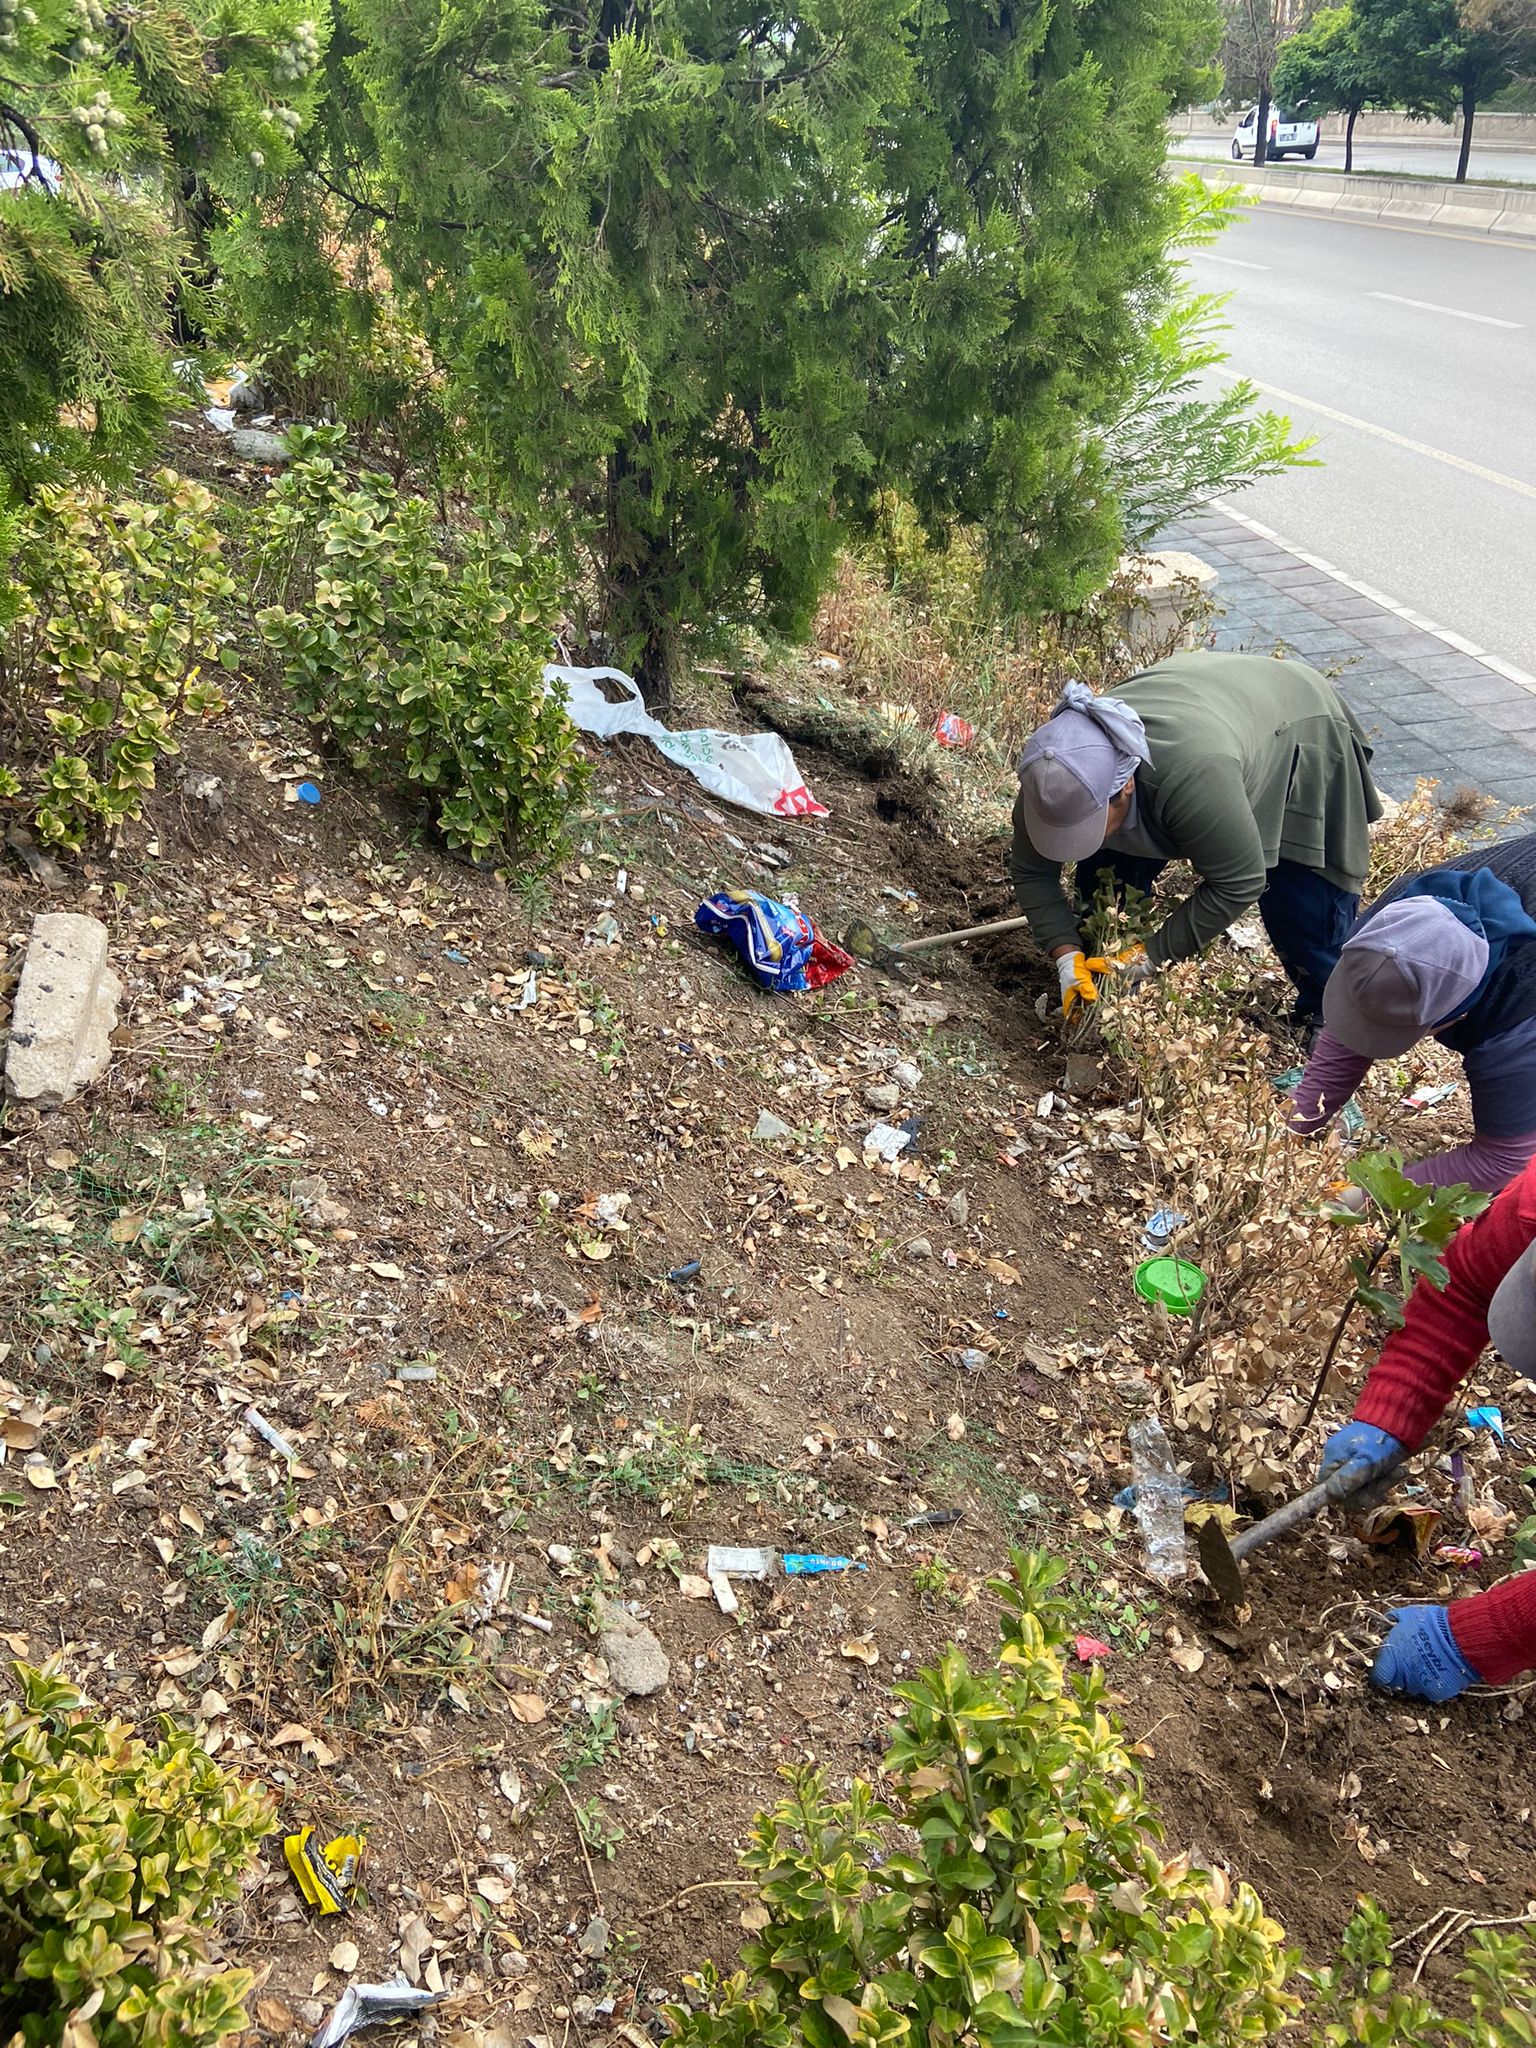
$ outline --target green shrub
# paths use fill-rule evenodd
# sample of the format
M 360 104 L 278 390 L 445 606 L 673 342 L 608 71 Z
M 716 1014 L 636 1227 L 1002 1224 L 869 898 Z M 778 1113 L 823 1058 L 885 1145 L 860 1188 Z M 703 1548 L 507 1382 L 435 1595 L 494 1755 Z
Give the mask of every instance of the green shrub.
M 217 665 L 233 656 L 220 645 L 219 610 L 235 587 L 224 560 L 212 496 L 204 486 L 165 469 L 152 480 L 159 497 L 112 499 L 95 489 L 45 490 L 31 506 L 0 518 L 0 721 L 7 735 L 5 758 L 0 758 L 0 800 L 28 817 L 41 840 L 71 852 L 138 815 L 162 757 L 176 754 L 181 719 L 212 717 L 225 708 Z
M 370 473 L 349 482 L 336 460 L 322 453 L 299 461 L 273 485 L 267 510 L 262 575 L 285 599 L 257 614 L 262 635 L 281 662 L 288 686 L 307 715 L 324 726 L 354 767 L 374 780 L 423 793 L 449 845 L 495 862 L 557 848 L 568 808 L 585 786 L 587 770 L 563 707 L 543 692 L 542 675 L 558 610 L 558 585 L 546 559 L 515 549 L 498 523 L 488 517 L 461 531 L 439 527 L 426 504 Z
M 208 1758 L 189 1734 L 166 1725 L 154 1747 L 134 1737 L 126 1724 L 89 1716 L 75 1690 L 56 1674 L 17 1664 L 21 1698 L 0 1708 L 0 2039 L 29 2048 L 198 2048 L 241 2029 L 251 1973 L 210 1967 L 202 1934 L 220 1905 L 234 1899 L 254 1851 L 274 1823 L 270 1804 Z
M 1307 1975 L 1251 1888 L 1169 1854 L 1096 1667 L 1067 1676 L 1068 1611 L 1053 1589 L 1065 1566 L 1015 1552 L 1010 1575 L 992 1585 L 1004 1604 L 1003 1644 L 993 1669 L 974 1672 L 958 1649 L 894 1690 L 903 1707 L 886 1757 L 889 1797 L 854 1779 L 845 1799 L 831 1800 L 821 1771 L 789 1772 L 790 1796 L 756 1821 L 743 1862 L 761 1880 L 757 1930 L 733 1976 L 706 1965 L 687 1982 L 691 2005 L 668 2009 L 674 2038 L 686 2048 L 895 2048 L 1135 2048 L 1181 2040 L 1216 2048 L 1296 2038 L 1397 2048 L 1431 2040 L 1529 2048 L 1534 1945 L 1522 1937 L 1477 1936 L 1467 1958 L 1473 2025 L 1439 2017 L 1425 2001 L 1393 1992 L 1384 1918 L 1368 1906 L 1351 1926 L 1337 1970 Z

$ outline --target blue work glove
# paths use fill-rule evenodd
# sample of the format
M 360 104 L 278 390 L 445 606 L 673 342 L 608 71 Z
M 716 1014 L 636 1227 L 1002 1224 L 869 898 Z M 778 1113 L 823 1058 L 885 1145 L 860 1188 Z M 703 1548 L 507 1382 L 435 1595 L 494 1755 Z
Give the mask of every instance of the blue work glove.
M 1371 1683 L 1382 1690 L 1399 1691 L 1437 1704 L 1449 1701 L 1480 1680 L 1480 1675 L 1465 1659 L 1455 1641 L 1445 1605 L 1425 1605 L 1393 1609 L 1393 1627 L 1376 1656 L 1371 1673 Z
M 1339 1502 L 1389 1475 L 1405 1455 L 1405 1447 L 1395 1436 L 1369 1423 L 1351 1421 L 1333 1433 L 1323 1447 L 1317 1481 L 1330 1481 L 1330 1497 Z

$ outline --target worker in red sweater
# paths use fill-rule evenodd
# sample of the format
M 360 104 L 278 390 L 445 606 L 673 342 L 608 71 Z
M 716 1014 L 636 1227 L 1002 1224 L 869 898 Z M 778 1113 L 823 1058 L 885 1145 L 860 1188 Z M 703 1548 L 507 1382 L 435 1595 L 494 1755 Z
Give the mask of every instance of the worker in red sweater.
M 1536 1165 L 1535 1160 L 1503 1190 L 1480 1218 L 1458 1231 L 1445 1260 L 1448 1278 L 1442 1290 L 1419 1278 L 1400 1328 L 1390 1336 L 1362 1389 L 1351 1421 L 1332 1435 L 1324 1446 L 1318 1479 L 1335 1475 L 1340 1499 L 1383 1477 L 1424 1442 L 1459 1385 L 1490 1340 L 1516 1374 L 1536 1379 Z M 1393 1625 L 1372 1666 L 1373 1684 L 1437 1703 L 1448 1701 L 1476 1682 L 1499 1684 L 1536 1665 L 1536 1569 L 1480 1593 L 1443 1605 L 1406 1606 L 1393 1611 Z

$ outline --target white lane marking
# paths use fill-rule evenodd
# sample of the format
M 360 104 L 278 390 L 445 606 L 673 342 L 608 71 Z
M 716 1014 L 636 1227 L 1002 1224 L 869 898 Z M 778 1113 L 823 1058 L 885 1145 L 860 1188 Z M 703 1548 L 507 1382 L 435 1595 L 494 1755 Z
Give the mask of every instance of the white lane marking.
M 1295 406 L 1355 430 L 1363 432 L 1414 453 L 1434 460 L 1529 498 L 1536 499 L 1536 485 L 1511 477 L 1468 459 L 1419 441 L 1314 400 L 1250 377 L 1253 388 L 1290 406 Z M 1236 373 L 1216 368 L 1214 374 L 1237 382 Z
M 1373 291 L 1366 294 L 1374 299 L 1496 327 L 1517 331 L 1522 329 L 1522 323 L 1437 304 L 1382 291 Z
M 1229 256 L 1218 255 L 1205 251 L 1197 252 L 1201 260 L 1213 263 L 1256 271 L 1268 271 L 1272 266 Z
M 1229 501 L 1209 500 L 1212 509 L 1264 539 L 1353 592 L 1411 624 L 1531 694 L 1536 695 L 1536 676 L 1493 654 L 1487 653 L 1458 633 L 1432 624 L 1416 611 L 1282 537 L 1273 529 L 1244 513 Z

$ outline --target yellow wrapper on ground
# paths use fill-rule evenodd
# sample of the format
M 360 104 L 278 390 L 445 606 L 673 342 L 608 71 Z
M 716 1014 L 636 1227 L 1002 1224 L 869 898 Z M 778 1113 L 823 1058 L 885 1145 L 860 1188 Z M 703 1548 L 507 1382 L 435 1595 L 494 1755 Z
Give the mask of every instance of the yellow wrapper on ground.
M 322 1916 L 349 1910 L 361 1873 L 366 1837 L 360 1834 L 341 1835 L 321 1847 L 314 1842 L 314 1829 L 308 1826 L 284 1838 L 284 1855 L 306 1902 Z

